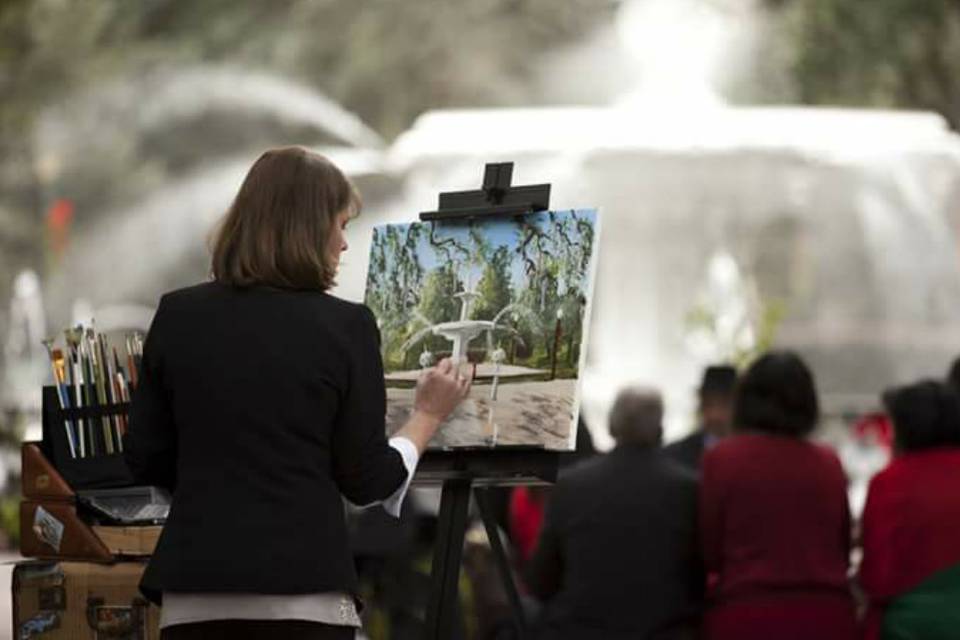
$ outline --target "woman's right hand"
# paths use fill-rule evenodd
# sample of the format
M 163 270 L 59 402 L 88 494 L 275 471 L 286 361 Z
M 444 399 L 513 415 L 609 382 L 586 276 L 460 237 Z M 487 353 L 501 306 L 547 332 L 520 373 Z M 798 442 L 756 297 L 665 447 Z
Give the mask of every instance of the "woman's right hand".
M 445 358 L 436 367 L 424 371 L 418 380 L 415 392 L 413 413 L 404 425 L 393 435 L 404 437 L 411 441 L 420 453 L 424 452 L 440 425 L 456 407 L 469 393 L 473 376 L 462 376 L 451 359 Z
M 450 358 L 444 358 L 434 367 L 423 372 L 418 380 L 415 393 L 414 410 L 422 413 L 436 420 L 438 424 L 446 418 L 469 393 L 472 382 L 472 375 L 466 376 L 461 374 Z

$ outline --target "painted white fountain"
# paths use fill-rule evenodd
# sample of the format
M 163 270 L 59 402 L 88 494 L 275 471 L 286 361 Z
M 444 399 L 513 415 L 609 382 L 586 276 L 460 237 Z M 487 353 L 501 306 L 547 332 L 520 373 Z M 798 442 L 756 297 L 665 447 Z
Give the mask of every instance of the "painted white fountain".
M 502 349 L 496 349 L 492 339 L 496 332 L 501 331 L 510 334 L 512 340 L 523 343 L 516 328 L 500 321 L 508 314 L 514 319 L 514 325 L 518 322 L 521 313 L 539 331 L 539 323 L 534 313 L 522 305 L 514 304 L 507 305 L 496 314 L 492 320 L 479 320 L 470 318 L 475 300 L 479 297 L 469 275 L 465 280 L 464 289 L 453 296 L 461 302 L 460 312 L 457 320 L 431 324 L 428 319 L 418 316 L 419 320 L 427 326 L 412 335 L 402 346 L 404 353 L 430 335 L 441 336 L 452 343 L 451 358 L 457 366 L 467 363 L 469 346 L 472 341 L 485 334 L 487 342 L 487 353 L 492 362 L 479 364 L 476 373 L 480 376 L 492 375 L 496 378 L 503 376 L 518 376 L 545 373 L 541 370 L 513 365 L 504 364 L 505 355 L 497 360 L 498 351 L 504 353 Z M 426 350 L 421 353 L 418 362 L 422 368 L 433 366 L 435 359 L 433 354 Z M 414 379 L 418 372 L 391 372 L 387 377 L 391 379 Z
M 469 319 L 473 304 L 479 294 L 471 288 L 469 282 L 465 290 L 453 295 L 461 302 L 460 316 L 457 321 L 439 323 L 429 328 L 434 335 L 439 335 L 452 342 L 452 358 L 455 364 L 460 364 L 466 361 L 468 348 L 470 342 L 485 332 L 489 333 L 498 327 L 491 321 L 475 320 Z

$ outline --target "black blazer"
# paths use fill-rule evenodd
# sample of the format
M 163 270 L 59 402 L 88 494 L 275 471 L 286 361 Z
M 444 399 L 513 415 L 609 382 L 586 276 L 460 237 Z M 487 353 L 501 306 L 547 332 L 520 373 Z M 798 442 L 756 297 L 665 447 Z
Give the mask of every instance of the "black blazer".
M 701 463 L 705 447 L 705 434 L 701 429 L 681 439 L 668 445 L 663 448 L 665 454 L 672 459 L 687 468 L 699 473 L 701 467 Z
M 678 638 L 698 629 L 705 579 L 697 532 L 697 481 L 694 475 L 665 457 L 659 449 L 621 446 L 606 455 L 596 457 L 565 473 L 551 492 L 538 545 L 524 574 L 530 591 L 545 601 L 541 637 L 555 639 Z
M 170 488 L 174 492 L 170 514 L 140 586 L 143 593 L 157 603 L 161 591 L 291 594 L 338 590 L 356 593 L 356 577 L 348 543 L 341 496 L 362 505 L 389 497 L 407 476 L 400 454 L 387 445 L 384 426 L 385 392 L 378 331 L 370 309 L 315 291 L 299 291 L 257 287 L 242 290 L 212 281 L 163 295 L 146 339 L 139 383 L 133 398 L 123 451 L 136 481 Z

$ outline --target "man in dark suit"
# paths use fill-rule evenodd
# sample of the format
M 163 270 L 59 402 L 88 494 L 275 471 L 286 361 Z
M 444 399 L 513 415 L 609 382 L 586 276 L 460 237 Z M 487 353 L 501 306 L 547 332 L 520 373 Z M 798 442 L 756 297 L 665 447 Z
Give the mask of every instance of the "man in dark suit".
M 728 435 L 731 429 L 734 390 L 737 382 L 737 373 L 735 368 L 729 365 L 713 365 L 706 368 L 698 393 L 699 399 L 698 409 L 699 427 L 695 432 L 684 438 L 665 447 L 664 451 L 670 458 L 692 470 L 699 472 L 701 459 L 704 451 L 717 441 Z
M 641 389 L 628 389 L 619 394 L 610 417 L 610 432 L 618 444 L 611 453 L 588 460 L 564 473 L 551 493 L 540 538 L 525 573 L 528 590 L 545 604 L 540 622 L 541 637 L 553 639 L 625 638 L 675 639 L 691 637 L 697 627 L 703 594 L 704 576 L 700 558 L 696 523 L 697 485 L 696 476 L 665 457 L 660 448 L 663 406 L 659 392 Z

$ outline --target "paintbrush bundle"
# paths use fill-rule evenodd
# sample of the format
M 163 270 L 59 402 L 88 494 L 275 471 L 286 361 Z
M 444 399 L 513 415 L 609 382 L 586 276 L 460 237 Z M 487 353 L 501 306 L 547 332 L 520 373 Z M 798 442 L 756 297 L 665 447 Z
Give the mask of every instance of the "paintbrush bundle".
M 142 334 L 136 333 L 125 336 L 123 360 L 115 347 L 110 346 L 106 336 L 92 328 L 79 325 L 64 331 L 64 347 L 56 347 L 53 339 L 44 341 L 50 358 L 56 396 L 63 422 L 63 428 L 70 457 L 76 459 L 123 453 L 122 439 L 127 427 L 127 410 L 132 392 L 135 388 L 143 349 Z

